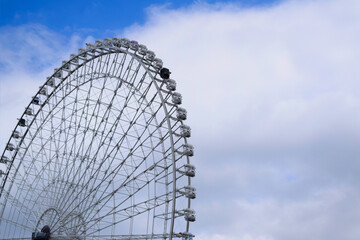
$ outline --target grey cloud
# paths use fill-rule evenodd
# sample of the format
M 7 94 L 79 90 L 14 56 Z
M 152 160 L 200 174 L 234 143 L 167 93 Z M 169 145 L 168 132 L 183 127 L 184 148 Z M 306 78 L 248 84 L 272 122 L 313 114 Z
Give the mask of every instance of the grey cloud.
M 184 98 L 184 105 L 189 111 L 189 123 L 193 128 L 192 142 L 196 148 L 195 162 L 198 166 L 198 178 L 193 182 L 198 185 L 199 197 L 193 207 L 198 208 L 199 222 L 193 227 L 203 239 L 337 239 L 347 230 L 346 239 L 355 239 L 360 236 L 351 218 L 359 218 L 359 213 L 343 209 L 345 205 L 358 206 L 358 200 L 351 202 L 352 197 L 359 200 L 359 180 L 358 173 L 360 169 L 358 144 L 360 135 L 360 103 L 357 59 L 360 54 L 359 41 L 359 17 L 356 13 L 360 6 L 356 1 L 287 1 L 269 8 L 257 9 L 244 9 L 238 6 L 222 7 L 197 6 L 179 10 L 165 9 L 150 12 L 148 24 L 127 29 L 126 34 L 145 43 L 159 55 L 170 68 Z M 338 224 L 337 215 L 342 215 L 343 223 Z M 332 200 L 338 194 L 342 196 L 341 200 Z M 337 233 L 327 232 L 330 227 Z M 234 203 L 241 203 L 241 208 Z
M 192 160 L 199 170 L 194 182 L 198 189 L 198 196 L 193 205 L 199 217 L 192 229 L 199 239 L 215 240 L 330 239 L 358 239 L 360 235 L 357 224 L 360 218 L 359 183 L 360 157 L 358 145 L 360 138 L 360 90 L 358 59 L 360 54 L 359 15 L 360 5 L 358 1 L 332 1 L 287 1 L 265 8 L 246 9 L 236 5 L 203 5 L 199 3 L 189 8 L 174 10 L 166 7 L 150 9 L 147 24 L 130 27 L 122 33 L 145 44 L 164 60 L 165 65 L 173 72 L 172 77 L 178 81 L 178 91 L 182 93 L 184 105 L 190 115 L 187 123 L 194 129 L 190 142 L 195 145 L 195 156 Z M 20 75 L 11 73 L 5 86 L 1 81 L 1 113 L 10 111 L 15 102 L 23 107 L 26 100 L 17 101 L 15 96 L 30 96 L 36 89 L 32 83 L 41 74 L 33 74 L 29 69 Z M 56 43 L 39 50 L 23 56 L 46 56 L 43 61 L 54 63 L 70 49 L 82 40 L 74 40 L 74 44 L 60 47 Z M 36 86 L 44 80 L 49 69 L 40 64 L 42 76 Z M 1 130 L 1 135 L 6 135 L 8 118 L 1 118 L 6 127 Z M 29 89 L 13 90 L 27 82 Z M 11 57 L 8 65 L 12 67 L 17 57 Z M 25 64 L 29 58 L 18 59 Z M 19 56 L 10 52 L 8 56 Z M 90 36 L 86 41 L 94 41 Z

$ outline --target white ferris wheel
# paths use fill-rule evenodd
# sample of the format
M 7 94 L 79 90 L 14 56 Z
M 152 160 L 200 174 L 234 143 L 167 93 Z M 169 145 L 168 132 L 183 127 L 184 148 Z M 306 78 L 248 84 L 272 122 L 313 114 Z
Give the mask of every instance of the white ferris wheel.
M 191 207 L 191 202 L 196 196 L 196 190 L 191 184 L 191 180 L 195 175 L 195 168 L 190 162 L 190 158 L 193 154 L 193 146 L 188 143 L 191 132 L 190 127 L 184 124 L 187 117 L 187 111 L 179 106 L 182 102 L 181 94 L 176 92 L 176 82 L 170 78 L 170 70 L 163 67 L 163 62 L 142 44 L 123 38 L 108 38 L 103 41 L 98 40 L 93 44 L 87 44 L 86 49 L 80 48 L 78 54 L 71 54 L 70 59 L 62 63 L 39 89 L 19 119 L 0 158 L 0 239 L 193 239 L 190 230 L 190 223 L 195 221 L 195 212 Z

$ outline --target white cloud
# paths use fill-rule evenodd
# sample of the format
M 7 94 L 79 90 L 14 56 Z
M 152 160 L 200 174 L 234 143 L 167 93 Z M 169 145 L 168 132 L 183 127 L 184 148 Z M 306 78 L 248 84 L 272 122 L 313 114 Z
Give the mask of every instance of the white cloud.
M 357 189 L 329 189 L 325 190 L 320 190 L 309 199 L 304 201 L 296 201 L 286 202 L 281 199 L 252 201 L 252 202 L 240 199 L 228 204 L 218 201 L 210 199 L 208 204 L 202 204 L 197 207 L 199 211 L 209 213 L 204 217 L 199 219 L 207 228 L 205 232 L 199 234 L 199 239 L 212 239 L 216 240 L 225 239 L 297 239 L 356 239 L 360 232 L 356 224 L 351 224 L 354 220 L 359 218 L 359 208 L 360 202 L 358 196 Z
M 2 117 L 0 119 L 0 146 L 3 150 L 6 143 L 19 118 L 30 101 L 32 96 L 37 92 L 39 88 L 45 81 L 46 77 L 51 75 L 54 68 L 59 66 L 62 60 L 67 59 L 72 51 L 74 51 L 82 44 L 79 37 L 76 34 L 69 39 L 58 33 L 52 31 L 44 26 L 36 24 L 29 24 L 17 27 L 10 27 L 8 26 L 0 28 L 0 50 L 2 54 L 0 61 L 0 110 Z
M 177 10 L 161 8 L 150 8 L 148 24 L 128 28 L 125 34 L 146 44 L 158 54 L 172 71 L 184 96 L 184 105 L 189 111 L 189 122 L 194 132 L 192 140 L 196 147 L 194 162 L 198 165 L 199 173 L 195 182 L 199 187 L 199 198 L 194 206 L 198 208 L 199 222 L 194 224 L 194 231 L 198 231 L 200 237 L 207 232 L 205 239 L 337 239 L 341 236 L 328 231 L 321 226 L 330 226 L 339 234 L 349 227 L 352 231 L 344 238 L 355 239 L 360 236 L 351 220 L 360 216 L 358 212 L 346 211 L 343 215 L 344 224 L 338 224 L 337 216 L 346 201 L 333 201 L 324 191 L 331 189 L 346 195 L 346 187 L 359 188 L 360 153 L 357 144 L 360 139 L 360 107 L 358 59 L 360 55 L 359 36 L 360 5 L 358 1 L 286 1 L 269 8 L 244 9 L 235 5 L 215 6 L 198 4 L 188 8 Z M 249 211 L 246 215 L 239 213 L 239 206 L 234 205 L 235 199 L 242 203 L 241 209 Z M 272 218 L 279 222 L 279 226 L 270 225 Z M 230 226 L 223 231 L 220 226 Z M 245 224 L 253 218 L 253 224 Z M 207 224 L 210 218 L 213 224 Z M 321 206 L 328 206 L 324 211 Z
M 243 144 L 260 143 L 269 144 L 268 139 L 276 138 L 275 143 L 285 144 L 309 142 L 318 134 L 327 134 L 328 130 L 346 122 L 353 125 L 357 123 L 349 118 L 359 106 L 359 98 L 355 89 L 360 84 L 352 77 L 359 74 L 356 62 L 359 51 L 356 42 L 357 33 L 353 31 L 355 21 L 333 21 L 342 14 L 335 12 L 343 3 L 338 1 L 321 1 L 315 2 L 303 1 L 286 3 L 270 9 L 251 10 L 233 9 L 217 10 L 192 8 L 176 11 L 163 9 L 153 12 L 147 25 L 128 30 L 127 34 L 146 43 L 159 54 L 173 70 L 175 78 L 179 80 L 180 89 L 190 97 L 184 100 L 191 105 L 190 114 L 200 114 L 208 117 L 208 122 L 201 118 L 193 118 L 196 129 L 217 136 L 227 136 L 241 133 L 243 137 L 239 141 Z M 333 117 L 333 110 L 343 113 Z
M 162 58 L 178 82 L 178 89 L 184 96 L 184 105 L 189 113 L 188 123 L 193 129 L 192 141 L 196 148 L 194 163 L 199 167 L 196 181 L 198 196 L 193 205 L 198 214 L 198 220 L 192 228 L 198 239 L 216 240 L 331 239 L 358 239 L 360 235 L 357 224 L 360 218 L 359 205 L 359 188 L 360 152 L 358 146 L 360 138 L 360 70 L 358 66 L 360 33 L 360 1 L 325 0 L 321 1 L 287 1 L 270 7 L 246 9 L 234 4 L 219 4 L 215 6 L 199 3 L 188 8 L 173 10 L 166 7 L 151 7 L 146 25 L 129 27 L 124 34 L 145 44 Z M 0 103 L 1 118 L 1 148 L 5 145 L 5 139 L 10 133 L 16 117 L 20 114 L 37 88 L 56 65 L 80 44 L 81 40 L 75 36 L 68 39 L 41 26 L 24 26 L 17 28 L 2 28 L 0 36 L 0 50 L 5 54 L 1 61 Z M 15 38 L 15 46 L 9 43 Z M 90 35 L 87 40 L 94 41 Z

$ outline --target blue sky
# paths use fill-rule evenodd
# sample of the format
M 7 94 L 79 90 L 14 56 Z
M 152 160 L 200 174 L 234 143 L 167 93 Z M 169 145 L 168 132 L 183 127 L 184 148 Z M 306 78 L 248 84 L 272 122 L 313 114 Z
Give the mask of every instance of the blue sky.
M 171 70 L 179 91 L 183 96 L 183 104 L 189 115 L 187 122 L 192 128 L 191 142 L 195 147 L 194 163 L 199 171 L 193 182 L 199 194 L 193 205 L 199 220 L 192 225 L 198 240 L 266 240 L 341 239 L 360 240 L 360 147 L 360 83 L 359 79 L 360 37 L 360 0 L 202 1 L 70 1 L 6 1 L 0 0 L 0 150 L 4 147 L 18 118 L 38 88 L 60 63 L 88 42 L 115 36 L 134 39 L 146 45 L 158 55 Z
M 122 29 L 128 27 L 133 24 L 143 24 L 147 16 L 147 9 L 155 5 L 166 6 L 171 9 L 175 9 L 187 7 L 197 2 L 212 4 L 216 4 L 223 3 L 223 4 L 232 3 L 240 4 L 244 7 L 264 7 L 279 2 L 279 0 L 253 0 L 231 1 L 217 1 L 213 0 L 207 1 L 182 0 L 172 1 L 166 1 L 162 0 L 150 1 L 141 0 L 133 1 L 105 0 L 107 1 L 88 1 L 84 0 L 74 1 L 67 0 L 61 1 L 49 1 L 45 0 L 41 1 L 1 0 L 0 5 L 0 25 L 7 25 L 16 26 L 29 23 L 38 23 L 46 26 L 53 30 L 64 34 L 69 35 L 75 32 L 86 34 L 91 34 L 97 37 L 104 37 L 104 29 Z

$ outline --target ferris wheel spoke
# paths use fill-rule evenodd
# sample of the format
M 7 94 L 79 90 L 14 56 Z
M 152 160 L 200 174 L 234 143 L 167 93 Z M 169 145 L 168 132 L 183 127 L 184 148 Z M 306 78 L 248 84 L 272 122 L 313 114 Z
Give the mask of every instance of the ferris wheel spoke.
M 154 198 L 149 198 L 148 200 L 137 203 L 134 203 L 133 205 L 123 208 L 120 209 L 114 208 L 109 212 L 105 214 L 100 218 L 95 218 L 97 219 L 92 218 L 88 221 L 98 221 L 102 219 L 104 217 L 106 217 L 115 213 L 116 214 L 123 212 L 125 212 L 123 214 L 127 213 L 126 216 L 128 217 L 132 217 L 134 216 L 128 214 L 127 211 L 133 208 L 137 208 L 141 209 L 141 211 L 148 211 L 153 208 L 158 207 L 164 204 L 166 204 L 166 202 L 169 198 L 168 197 L 172 195 L 172 192 L 168 192 L 168 193 L 153 197 Z M 119 207 L 128 199 L 124 199 L 118 206 Z M 140 212 L 140 210 L 135 211 Z M 142 189 L 138 189 L 139 191 Z M 164 198 L 166 199 L 161 199 Z
M 104 178 L 103 180 L 105 180 Z
M 115 53 L 113 58 L 112 60 L 112 64 L 110 66 L 108 71 L 106 71 L 110 74 L 108 75 L 114 76 L 116 72 L 118 64 L 119 55 L 122 55 L 119 53 Z
M 97 199 L 99 200 L 94 204 L 92 205 L 95 206 L 99 203 L 104 201 L 105 200 L 110 198 L 108 197 L 114 194 L 112 193 L 107 194 L 109 195 L 104 196 L 103 195 L 101 199 Z M 125 186 L 129 184 L 130 181 L 129 181 L 125 183 L 124 183 L 118 188 L 114 191 L 117 192 L 118 192 L 119 188 L 120 190 L 125 184 Z M 82 211 L 87 212 L 89 211 L 89 208 L 86 209 Z M 106 204 L 106 202 L 103 203 Z M 139 177 L 138 175 L 137 177 Z
M 131 221 L 135 217 L 141 214 L 145 213 L 149 211 L 149 209 L 140 207 L 135 210 L 135 212 L 133 211 L 132 210 L 131 214 L 124 214 L 123 217 L 125 218 L 120 218 L 111 224 L 117 224 L 130 219 Z M 87 222 L 90 224 L 90 228 L 96 224 L 97 223 L 101 221 L 106 217 L 113 214 L 114 213 L 109 213 L 108 215 L 104 215 L 101 217 L 97 219 L 93 219 Z M 134 206 L 129 207 L 131 208 L 123 209 L 122 211 L 118 211 L 114 212 L 120 216 L 122 216 L 121 212 L 125 212 L 130 209 L 134 210 Z M 165 201 L 160 204 L 155 205 L 154 208 L 157 207 L 159 207 L 167 203 Z M 112 226 L 110 225 L 108 226 L 106 226 L 99 230 L 103 230 L 108 228 Z M 97 231 L 95 231 L 87 233 L 90 235 L 88 236 L 90 236 L 96 232 Z
M 18 193 L 22 192 L 25 193 L 26 196 L 33 195 L 34 191 L 33 192 L 34 188 L 31 186 L 35 186 L 34 183 L 36 178 L 34 178 L 34 182 L 30 183 L 28 181 L 24 181 L 25 177 L 28 177 L 30 173 L 30 171 L 25 170 L 25 174 L 22 178 L 22 182 L 19 185 L 19 191 L 17 191 Z M 34 162 L 36 158 L 38 160 L 41 158 L 37 156 L 33 158 L 32 159 L 31 166 L 35 166 Z M 37 179 L 39 183 L 41 179 L 42 184 L 43 186 L 45 181 L 44 178 L 40 177 L 38 178 Z M 41 167 L 43 168 L 37 170 L 37 173 L 34 174 L 37 175 L 41 176 L 41 172 L 44 167 Z M 44 147 L 42 146 L 41 145 L 40 151 L 43 151 Z M 17 198 L 21 197 L 17 195 L 16 197 L 19 197 Z M 23 162 L 25 162 L 24 159 Z
M 16 239 L 30 236 L 32 231 L 39 231 L 42 226 L 49 225 L 53 236 L 57 239 L 88 237 L 92 239 L 171 239 L 182 237 L 173 233 L 176 226 L 188 231 L 189 221 L 174 223 L 176 218 L 185 214 L 183 209 L 176 213 L 175 203 L 180 199 L 178 207 L 183 208 L 190 207 L 190 199 L 185 196 L 186 184 L 191 185 L 190 178 L 184 170 L 189 162 L 189 153 L 184 150 L 188 145 L 183 133 L 183 120 L 176 115 L 181 112 L 175 100 L 173 81 L 166 78 L 166 69 L 162 69 L 162 61 L 155 58 L 155 54 L 136 42 L 116 38 L 112 40 L 96 41 L 94 45 L 88 43 L 86 49 L 79 49 L 79 53 L 71 55 L 70 60 L 62 62 L 61 68 L 55 69 L 54 73 L 41 88 L 29 105 L 35 111 L 29 115 L 23 115 L 27 123 L 22 128 L 16 127 L 22 137 L 11 139 L 17 146 L 6 174 L 7 183 L 2 184 L 0 200 L 0 229 L 2 219 L 7 232 L 0 232 L 0 237 Z M 4 212 L 5 205 L 11 209 Z M 186 216 L 184 220 L 193 218 Z
M 99 186 L 98 186 L 94 189 L 99 189 Z M 99 169 L 100 169 L 100 168 L 99 167 Z
M 108 135 L 104 136 L 104 130 L 106 127 L 106 122 L 103 127 L 104 129 L 101 130 L 101 139 L 99 139 L 99 141 L 101 144 L 101 146 L 105 147 L 105 142 L 104 142 L 107 136 Z M 102 167 L 98 167 L 98 169 L 96 169 L 94 168 L 94 164 L 89 174 L 91 175 L 89 176 L 95 176 L 95 179 L 97 179 L 97 177 L 100 171 L 97 171 L 99 169 L 100 170 L 101 168 Z M 109 116 L 109 112 L 108 110 L 103 114 L 105 114 L 103 118 L 103 119 L 108 117 Z M 94 156 L 95 160 L 97 155 L 98 155 L 99 151 L 95 151 L 97 152 L 94 154 L 95 158 Z M 83 179 L 79 181 L 82 181 L 84 184 L 86 180 L 85 178 L 81 178 Z M 82 196 L 82 195 L 81 191 L 78 196 Z M 100 126 L 99 124 L 99 128 L 96 130 L 99 131 Z M 100 150 L 100 149 L 101 148 L 97 149 Z M 107 150 L 104 151 L 107 152 Z M 92 145 L 91 143 L 90 145 Z M 88 170 L 88 167 L 87 168 Z
M 164 200 L 160 203 L 159 199 L 161 199 L 161 197 L 168 196 L 166 197 L 171 196 L 172 193 L 170 192 L 165 195 L 157 196 L 152 199 L 139 203 L 133 205 L 126 208 L 115 210 L 119 207 L 124 203 L 132 197 L 127 195 L 132 194 L 134 195 L 145 187 L 147 186 L 145 185 L 142 186 L 137 188 L 136 187 L 135 191 L 129 191 L 123 195 L 128 196 L 128 197 L 123 199 L 117 206 L 110 211 L 105 214 L 104 214 L 99 218 L 87 220 L 87 222 L 94 222 L 90 227 L 90 228 L 99 221 L 115 213 L 115 214 L 119 214 L 123 216 L 125 216 L 125 218 L 118 221 L 115 223 L 119 223 L 126 220 L 130 219 L 135 216 L 147 211 L 149 211 L 149 207 L 142 205 L 147 205 L 152 201 L 157 200 L 158 203 L 154 205 L 151 209 L 158 207 L 164 204 L 166 204 L 167 201 Z M 137 214 L 133 215 L 128 215 L 130 214 L 126 213 L 129 209 L 133 209 L 134 207 L 138 208 L 142 208 L 142 211 L 137 211 Z M 99 211 L 100 210 L 104 207 L 106 203 L 106 199 L 105 199 L 107 196 L 104 197 L 105 202 L 103 203 L 102 207 L 99 207 Z M 131 182 L 133 179 L 121 185 L 128 186 Z M 92 209 L 88 209 L 84 211 L 89 213 L 92 211 L 86 211 Z M 156 174 L 152 180 L 156 178 Z M 124 212 L 123 215 L 119 213 Z M 102 200 L 97 203 L 103 202 Z M 157 174 L 160 175 L 161 173 Z M 94 214 L 93 217 L 95 216 Z
M 128 56 L 127 54 L 122 54 L 122 57 L 120 63 L 118 63 L 118 67 L 119 66 L 115 72 L 114 76 L 117 76 L 119 79 L 120 77 L 121 76 L 124 69 L 124 67 L 126 60 Z
M 21 162 L 22 162 L 26 163 L 26 159 L 24 162 L 24 159 L 27 153 L 29 153 L 31 161 L 29 166 L 26 167 L 31 168 L 32 168 L 37 172 L 34 174 L 39 174 L 41 170 L 35 163 L 36 160 L 41 158 L 40 157 L 41 151 L 44 146 L 42 143 L 43 143 L 43 137 L 41 135 L 39 138 L 40 140 L 40 144 L 35 143 L 31 140 L 29 141 L 28 146 L 30 146 L 30 150 L 29 147 L 27 147 L 23 150 L 25 150 L 23 154 L 22 153 Z M 22 186 L 29 184 L 29 183 L 25 181 L 26 180 L 29 173 L 25 171 L 24 174 L 20 172 L 18 172 L 19 175 L 22 179 L 22 183 L 19 185 Z M 29 131 L 29 135 L 31 136 L 31 131 Z M 37 147 L 37 149 L 34 149 L 34 147 Z M 34 156 L 33 153 L 36 153 Z M 31 188 L 28 189 L 31 190 Z
M 61 108 L 62 110 L 62 124 L 64 125 L 64 129 L 61 131 L 64 131 L 64 141 L 62 146 L 63 152 L 62 157 L 63 158 L 59 159 L 60 167 L 58 176 L 55 178 L 59 179 L 59 175 L 61 174 L 65 174 L 68 172 L 69 162 L 71 162 L 67 158 L 67 147 L 69 142 L 71 142 L 70 135 L 72 123 L 74 120 L 75 129 L 77 126 L 76 122 L 78 109 L 77 110 L 78 96 L 78 89 L 75 90 L 74 104 L 68 103 L 66 103 L 66 97 L 65 99 L 66 94 L 64 90 L 64 88 L 62 88 L 62 93 L 64 97 L 61 102 L 63 103 Z M 72 111 L 72 114 L 70 114 L 70 119 L 68 125 L 70 127 L 66 127 L 66 119 L 64 119 L 64 116 L 66 111 L 69 106 Z M 58 189 L 59 189 L 58 193 L 60 193 L 64 190 L 62 189 L 63 185 L 60 185 Z M 61 181 L 56 181 L 56 184 L 60 182 Z M 59 147 L 59 155 L 60 153 L 61 147 L 60 149 Z M 67 82 L 65 86 L 68 86 Z M 72 148 L 72 146 L 74 145 L 70 144 Z
M 26 206 L 25 202 L 20 201 L 15 197 L 14 197 L 9 193 L 7 193 L 8 200 L 11 205 L 12 206 L 14 211 L 18 212 L 21 216 L 23 218 L 27 221 L 28 225 L 30 222 L 30 224 L 34 222 L 33 221 L 37 216 L 37 215 L 34 211 L 34 209 L 31 209 Z M 29 219 L 32 217 L 33 217 L 33 219 Z M 4 218 L 0 219 L 3 220 L 4 220 Z
M 127 101 L 126 104 L 128 103 Z
M 87 166 L 85 167 L 88 168 L 88 167 L 91 163 Z M 85 175 L 84 173 L 83 176 Z M 96 156 L 96 155 L 95 154 L 95 156 Z
M 79 135 L 80 125 L 81 121 L 87 121 L 87 116 L 89 115 L 84 115 L 84 108 L 85 107 L 80 108 L 79 103 L 78 101 L 75 102 L 76 106 L 76 110 L 75 112 L 81 111 L 83 112 L 80 116 L 77 122 L 75 122 L 76 126 L 75 125 L 76 129 L 74 135 L 75 136 Z M 75 159 L 77 157 L 75 153 L 76 152 L 76 148 L 80 149 L 84 144 L 85 140 L 85 133 L 80 144 L 80 146 L 76 146 L 76 142 L 75 139 L 77 138 L 74 138 L 74 144 L 72 144 L 70 148 L 70 152 L 67 154 L 65 154 L 63 159 L 67 162 L 70 162 L 65 158 L 73 156 L 71 155 L 74 155 Z M 66 179 L 69 179 L 74 172 L 79 169 L 76 169 L 68 164 L 66 168 L 65 169 Z M 63 196 L 65 196 L 69 189 L 65 184 L 62 189 L 61 194 Z M 85 103 L 84 101 L 83 107 L 87 104 L 89 104 L 90 94 L 90 90 L 89 90 L 86 96 Z M 78 98 L 79 90 L 75 91 L 77 92 L 76 98 Z M 92 85 L 92 82 L 90 82 L 90 89 Z M 75 121 L 77 120 L 76 116 Z M 70 130 L 69 133 L 70 135 Z
M 120 187 L 119 187 L 114 191 L 116 192 L 120 189 L 122 189 L 120 188 L 124 185 L 128 185 L 128 183 L 132 180 L 127 181 L 129 182 L 123 182 Z M 109 195 L 105 196 L 104 199 L 105 199 L 111 195 L 110 193 Z M 139 177 L 141 175 L 139 175 L 135 177 L 135 179 Z M 102 200 L 103 199 L 99 199 L 98 202 L 101 202 Z M 139 174 L 144 174 L 145 172 L 145 171 L 141 173 Z M 161 161 L 160 159 L 159 163 Z M 159 176 L 161 174 L 160 172 Z M 127 178 L 129 178 L 128 176 Z
M 123 74 L 123 76 L 120 75 L 120 79 L 124 80 L 132 84 L 132 81 L 135 81 L 137 73 L 140 67 L 140 64 L 135 64 L 135 58 L 132 56 L 126 69 Z M 134 68 L 136 69 L 133 69 L 133 65 L 137 66 L 139 66 Z M 133 77 L 134 75 L 135 77 Z
M 65 164 L 66 166 L 65 159 L 65 154 L 61 154 L 64 156 L 60 159 L 60 152 L 62 148 L 65 153 L 67 148 L 68 142 L 72 141 L 69 138 L 71 129 L 74 121 L 74 125 L 76 126 L 76 117 L 74 113 L 78 112 L 77 111 L 78 97 L 78 91 L 76 91 L 74 100 L 74 104 L 66 104 L 65 100 L 61 102 L 63 102 L 62 108 L 61 122 L 62 128 L 58 134 L 57 133 L 58 137 L 57 144 L 58 142 L 58 147 L 55 154 L 56 154 L 56 162 L 55 167 L 58 167 L 57 171 L 57 175 L 52 179 L 57 179 L 55 186 L 60 189 L 59 183 L 59 179 L 61 179 L 62 172 L 64 169 Z M 69 121 L 67 118 L 66 111 L 69 106 L 71 110 L 70 111 L 74 114 L 70 114 Z M 57 198 L 59 194 L 54 191 L 54 196 L 53 194 L 54 204 L 53 202 L 54 206 Z M 62 87 L 62 91 L 65 96 L 64 89 Z M 56 132 L 52 132 L 55 136 Z M 61 141 L 63 141 L 62 145 Z M 56 175 L 56 170 L 55 173 Z
M 12 225 L 13 226 L 19 227 L 23 230 L 33 231 L 32 230 L 34 229 L 26 225 L 22 224 L 17 221 L 11 220 L 13 219 L 2 218 L 1 220 Z

